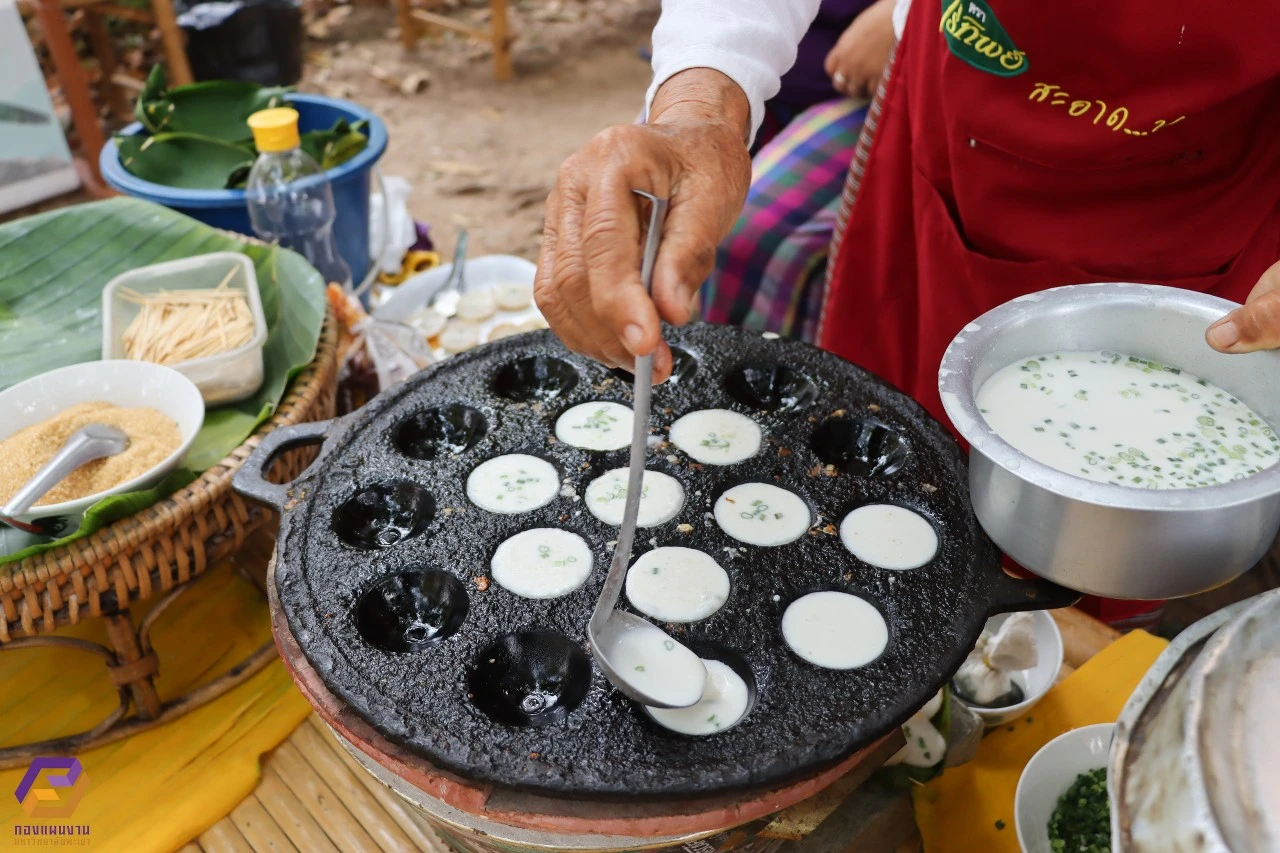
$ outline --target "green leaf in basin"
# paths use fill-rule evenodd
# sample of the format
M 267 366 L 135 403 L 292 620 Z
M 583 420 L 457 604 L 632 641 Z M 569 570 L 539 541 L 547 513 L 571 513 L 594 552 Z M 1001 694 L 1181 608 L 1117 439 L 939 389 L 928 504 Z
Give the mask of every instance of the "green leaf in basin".
M 330 130 L 311 131 L 301 135 L 300 143 L 303 150 L 326 170 L 342 164 L 363 150 L 368 145 L 368 122 L 364 120 L 349 124 L 346 119 L 338 119 Z
M 184 133 L 162 133 L 149 137 L 140 134 L 116 138 L 121 165 L 133 175 L 147 181 L 169 187 L 192 189 L 225 189 L 234 175 L 252 166 L 255 156 L 252 149 L 208 137 Z
M 200 82 L 166 89 L 164 74 L 157 66 L 151 73 L 135 107 L 135 115 L 153 135 L 164 132 L 192 134 L 235 143 L 246 143 L 253 137 L 246 123 L 250 115 L 260 110 L 286 105 L 287 95 L 293 91 L 292 87 L 265 87 L 257 83 L 225 80 Z
M 184 464 L 190 477 L 204 471 L 235 449 L 275 410 L 291 378 L 312 360 L 326 309 L 325 287 L 321 277 L 302 257 L 288 250 L 251 243 L 216 230 L 169 209 L 139 200 L 124 197 L 74 206 L 0 224 L 0 302 L 9 314 L 0 313 L 0 390 L 50 369 L 101 358 L 101 293 L 106 283 L 122 272 L 142 266 L 217 251 L 239 251 L 253 259 L 269 331 L 264 354 L 265 383 L 257 393 L 243 402 L 211 408 Z M 0 556 L 0 568 L 15 561 L 12 556 Z M 148 505 L 164 495 L 157 495 L 141 505 Z M 0 436 L 8 434 L 0 422 Z

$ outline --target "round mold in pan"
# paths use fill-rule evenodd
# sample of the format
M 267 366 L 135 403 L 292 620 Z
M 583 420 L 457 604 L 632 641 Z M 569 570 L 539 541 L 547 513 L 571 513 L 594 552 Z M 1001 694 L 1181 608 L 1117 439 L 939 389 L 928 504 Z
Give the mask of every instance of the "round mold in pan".
M 673 521 L 637 533 L 636 556 L 653 547 L 676 545 L 704 550 L 725 567 L 732 585 L 726 606 L 704 621 L 666 628 L 687 642 L 724 648 L 750 665 L 755 687 L 752 711 L 738 726 L 707 738 L 690 738 L 663 731 L 570 649 L 586 651 L 585 626 L 604 580 L 617 530 L 596 520 L 583 505 L 586 484 L 605 470 L 627 464 L 627 450 L 592 453 L 554 440 L 554 419 L 569 406 L 597 399 L 631 404 L 631 387 L 608 369 L 569 352 L 548 332 L 531 333 L 475 349 L 431 368 L 328 427 L 322 456 L 287 492 L 292 498 L 283 514 L 276 574 L 280 605 L 301 648 L 329 689 L 384 735 L 433 764 L 477 782 L 559 796 L 600 799 L 665 798 L 774 785 L 823 769 L 893 731 L 950 679 L 991 613 L 1068 604 L 1074 597 L 1043 582 L 1013 581 L 1000 570 L 998 554 L 971 515 L 964 454 L 951 436 L 913 401 L 867 372 L 816 348 L 727 327 L 697 324 L 665 333 L 691 360 L 680 383 L 655 388 L 648 468 L 675 476 L 686 491 L 686 505 Z M 802 661 L 781 641 L 780 622 L 788 603 L 819 588 L 847 591 L 871 602 L 886 618 L 891 638 L 884 655 L 863 668 L 827 671 Z M 465 620 L 443 640 L 409 654 L 387 651 L 362 637 L 356 615 L 360 601 L 388 577 L 405 572 L 444 572 L 458 578 L 466 593 Z M 516 597 L 488 579 L 490 558 L 500 542 L 522 530 L 555 526 L 580 534 L 592 547 L 594 567 L 585 585 L 561 598 L 539 601 Z M 935 524 L 941 542 L 935 559 L 910 573 L 883 571 L 860 562 L 843 548 L 837 530 L 846 512 L 866 503 L 893 503 L 914 509 Z M 816 519 L 804 537 L 782 547 L 754 548 L 729 538 L 712 520 L 713 500 L 726 489 L 751 480 L 784 486 L 805 498 Z M 334 511 L 357 493 L 385 482 L 418 484 L 435 510 L 420 531 L 386 548 L 353 547 L 333 528 Z M 475 464 L 505 453 L 532 453 L 556 466 L 563 489 L 546 507 L 516 515 L 493 515 L 467 503 L 464 481 Z M 754 458 L 732 466 L 699 466 L 662 438 L 679 415 L 704 408 L 728 408 L 753 417 L 764 430 L 764 447 Z M 482 413 L 487 427 L 465 449 L 414 459 L 397 448 L 397 430 L 411 415 L 455 405 Z M 492 692 L 503 684 L 541 695 L 555 709 L 524 725 Z M 505 665 L 516 675 L 486 678 L 486 668 Z M 521 376 L 544 391 L 522 391 Z M 851 427 L 819 429 L 834 419 Z

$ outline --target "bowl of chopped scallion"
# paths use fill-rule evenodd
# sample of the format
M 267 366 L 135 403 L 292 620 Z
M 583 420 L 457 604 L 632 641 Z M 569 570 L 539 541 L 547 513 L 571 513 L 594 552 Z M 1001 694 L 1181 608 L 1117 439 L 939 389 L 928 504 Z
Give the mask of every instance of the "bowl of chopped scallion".
M 1066 732 L 1042 747 L 1026 765 L 1018 783 L 1015 798 L 1016 832 L 1024 853 L 1109 853 L 1111 837 L 1106 768 L 1115 724 L 1108 723 L 1083 727 Z

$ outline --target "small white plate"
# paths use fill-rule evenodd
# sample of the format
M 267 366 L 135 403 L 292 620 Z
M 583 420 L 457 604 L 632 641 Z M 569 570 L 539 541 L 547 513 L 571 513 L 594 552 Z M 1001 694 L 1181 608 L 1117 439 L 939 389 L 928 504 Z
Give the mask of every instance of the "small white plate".
M 433 295 L 446 283 L 453 267 L 452 263 L 447 263 L 410 277 L 398 286 L 388 289 L 377 307 L 373 309 L 372 316 L 379 320 L 404 323 L 413 313 L 427 305 Z M 536 272 L 536 265 L 522 258 L 504 255 L 480 256 L 465 262 L 466 292 L 472 293 L 511 283 L 533 284 Z M 504 311 L 500 309 L 489 319 L 478 324 L 481 343 L 487 342 L 489 334 L 500 325 L 525 323 L 531 320 L 541 320 L 542 316 L 536 305 L 532 304 L 522 311 Z M 438 358 L 444 358 L 448 354 L 442 349 L 434 346 L 433 353 Z
M 1060 798 L 1082 773 L 1107 767 L 1115 723 L 1107 723 L 1087 726 L 1069 731 L 1052 740 L 1036 753 L 1023 770 L 1015 793 L 1015 817 L 1017 837 L 1024 853 L 1052 853 L 1048 832 L 1048 824 Z

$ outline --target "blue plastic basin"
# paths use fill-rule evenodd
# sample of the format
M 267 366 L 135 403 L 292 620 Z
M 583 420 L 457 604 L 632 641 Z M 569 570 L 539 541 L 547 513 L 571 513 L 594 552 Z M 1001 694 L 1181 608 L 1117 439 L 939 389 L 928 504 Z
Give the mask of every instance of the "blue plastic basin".
M 329 129 L 339 119 L 368 121 L 369 144 L 355 157 L 327 172 L 334 194 L 336 213 L 334 230 L 339 250 L 352 271 L 353 279 L 358 283 L 370 267 L 369 226 L 369 204 L 372 170 L 385 151 L 388 139 L 385 124 L 372 113 L 350 102 L 317 95 L 295 93 L 288 96 L 289 105 L 298 111 L 300 132 Z M 154 202 L 181 212 L 213 227 L 253 236 L 243 190 L 204 190 L 172 188 L 142 180 L 128 172 L 120 163 L 117 146 L 112 138 L 103 148 L 100 155 L 100 170 L 106 183 L 121 193 Z M 144 130 L 139 122 L 122 129 L 121 135 L 133 135 Z

